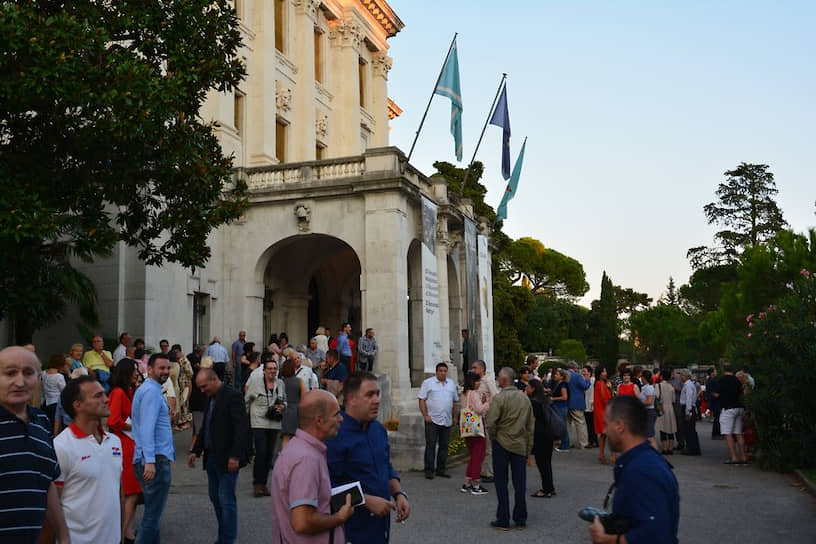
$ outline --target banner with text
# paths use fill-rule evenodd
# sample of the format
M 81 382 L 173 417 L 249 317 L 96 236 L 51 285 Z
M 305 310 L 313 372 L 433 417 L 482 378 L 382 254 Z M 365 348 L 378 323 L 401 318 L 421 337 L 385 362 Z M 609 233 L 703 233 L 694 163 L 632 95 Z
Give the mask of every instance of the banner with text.
M 422 242 L 421 247 L 423 312 L 424 368 L 425 373 L 434 373 L 436 364 L 448 359 L 443 355 L 443 347 L 441 339 L 441 326 L 438 269 L 435 251 L 435 244 L 437 225 L 437 204 L 422 196 Z
M 480 234 L 478 238 L 478 271 L 479 293 L 480 323 L 479 329 L 482 352 L 482 358 L 485 362 L 488 372 L 493 368 L 494 361 L 493 346 L 493 326 L 492 277 L 491 262 L 488 250 L 488 238 Z
M 465 269 L 467 315 L 466 328 L 470 329 L 470 359 L 469 363 L 478 358 L 479 346 L 481 339 L 478 332 L 479 308 L 478 276 L 477 237 L 476 224 L 471 220 L 465 217 L 464 223 Z

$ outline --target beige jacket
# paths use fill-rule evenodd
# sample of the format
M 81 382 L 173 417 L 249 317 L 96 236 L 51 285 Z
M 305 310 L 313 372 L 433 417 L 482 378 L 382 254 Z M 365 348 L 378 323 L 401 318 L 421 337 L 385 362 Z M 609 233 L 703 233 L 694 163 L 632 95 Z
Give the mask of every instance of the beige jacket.
M 486 425 L 489 436 L 505 449 L 515 454 L 526 456 L 530 454 L 533 446 L 534 420 L 531 403 L 527 396 L 514 386 L 514 384 L 501 389 L 499 393 L 492 401 L 486 416 Z

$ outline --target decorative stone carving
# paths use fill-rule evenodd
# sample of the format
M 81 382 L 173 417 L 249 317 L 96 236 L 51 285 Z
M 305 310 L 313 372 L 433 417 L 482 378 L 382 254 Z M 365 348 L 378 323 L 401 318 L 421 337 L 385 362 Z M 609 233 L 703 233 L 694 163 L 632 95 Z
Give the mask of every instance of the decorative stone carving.
M 393 59 L 384 53 L 380 53 L 372 57 L 373 71 L 375 76 L 379 76 L 384 78 L 387 80 L 388 73 L 391 68 L 393 63 Z
M 294 210 L 294 214 L 297 220 L 298 228 L 300 232 L 308 232 L 310 228 L 310 221 L 311 213 L 310 209 L 307 204 L 300 202 L 295 204 Z
M 344 46 L 350 46 L 356 48 L 360 47 L 365 36 L 365 31 L 361 24 L 352 20 L 341 20 L 330 24 L 329 38 L 335 45 Z
M 297 10 L 306 14 L 314 20 L 316 17 L 317 11 L 321 3 L 321 0 L 294 0 L 293 3 Z
M 277 111 L 285 112 L 291 110 L 292 98 L 292 89 L 284 87 L 280 80 L 276 80 L 276 90 L 275 94 Z
M 315 132 L 317 137 L 321 139 L 326 137 L 328 132 L 328 121 L 329 123 L 328 115 L 323 113 L 318 112 L 316 115 L 315 124 Z

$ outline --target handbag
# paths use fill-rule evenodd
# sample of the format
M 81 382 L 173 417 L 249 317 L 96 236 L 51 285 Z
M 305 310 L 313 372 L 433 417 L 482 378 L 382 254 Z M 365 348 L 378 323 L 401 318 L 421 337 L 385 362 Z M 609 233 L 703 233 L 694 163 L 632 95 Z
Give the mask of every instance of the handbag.
M 566 424 L 559 411 L 553 404 L 549 404 L 548 406 L 544 407 L 543 412 L 546 423 L 546 427 L 551 437 L 555 439 L 563 437 L 566 432 Z
M 484 423 L 482 416 L 473 411 L 469 407 L 469 394 L 468 397 L 468 406 L 460 409 L 460 416 L 459 420 L 460 424 L 460 437 L 464 438 L 471 437 L 485 437 Z

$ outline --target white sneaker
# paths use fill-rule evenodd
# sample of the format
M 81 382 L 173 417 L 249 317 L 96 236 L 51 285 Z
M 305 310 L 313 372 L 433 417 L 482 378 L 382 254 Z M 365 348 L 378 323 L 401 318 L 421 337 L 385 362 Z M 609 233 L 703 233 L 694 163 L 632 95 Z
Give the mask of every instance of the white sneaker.
M 554 451 L 561 453 L 568 453 L 569 451 L 570 450 L 566 449 L 555 448 Z
M 483 495 L 488 493 L 488 491 L 480 485 L 477 487 L 472 487 L 470 491 L 472 495 Z
M 468 493 L 472 491 L 472 486 L 467 484 L 463 484 L 460 489 L 459 491 L 462 493 Z

